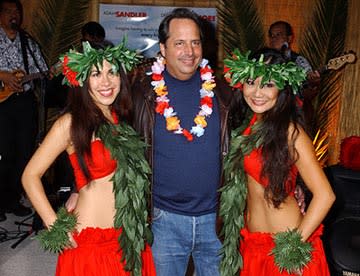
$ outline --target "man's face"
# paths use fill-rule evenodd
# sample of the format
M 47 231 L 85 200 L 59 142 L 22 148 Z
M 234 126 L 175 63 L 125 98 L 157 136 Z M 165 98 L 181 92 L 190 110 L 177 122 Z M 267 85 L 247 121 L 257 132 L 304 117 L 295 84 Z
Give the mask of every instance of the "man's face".
M 165 44 L 160 44 L 161 53 L 165 58 L 167 71 L 174 77 L 180 80 L 188 80 L 195 73 L 202 58 L 202 46 L 200 36 L 200 30 L 194 21 L 190 19 L 180 19 L 176 18 L 171 20 L 169 26 L 169 37 Z
M 280 51 L 285 42 L 289 44 L 290 44 L 292 36 L 288 36 L 286 33 L 286 30 L 284 25 L 279 24 L 274 26 L 270 29 L 269 40 L 269 47 Z
M 5 2 L 2 4 L 2 8 L 0 14 L 0 22 L 1 26 L 5 29 L 11 29 L 12 24 L 13 25 L 20 26 L 21 22 L 21 15 L 15 3 L 11 3 Z

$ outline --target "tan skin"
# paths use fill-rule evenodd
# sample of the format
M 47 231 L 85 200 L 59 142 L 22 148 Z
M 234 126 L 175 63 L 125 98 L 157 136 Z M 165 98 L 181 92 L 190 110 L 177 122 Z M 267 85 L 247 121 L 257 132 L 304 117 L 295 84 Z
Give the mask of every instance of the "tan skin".
M 296 200 L 293 196 L 289 195 L 283 203 L 278 208 L 274 208 L 274 206 L 264 198 L 264 187 L 254 179 L 248 175 L 248 187 L 246 224 L 250 232 L 256 232 L 275 233 L 291 229 L 298 228 L 302 236 L 302 240 L 306 241 L 321 223 L 335 200 L 335 196 L 325 175 L 316 158 L 312 142 L 303 129 L 301 127 L 300 132 L 295 141 L 295 147 L 298 153 L 298 159 L 295 164 L 306 185 L 312 193 L 313 197 L 304 216 L 301 212 Z M 274 106 L 279 92 L 273 81 L 260 88 L 261 76 L 254 81 L 246 82 L 243 88 L 244 98 L 252 110 L 257 114 L 257 118 L 261 120 L 262 114 Z M 289 138 L 294 130 L 294 125 L 289 125 Z
M 41 178 L 57 157 L 60 154 L 65 151 L 69 154 L 74 153 L 74 147 L 71 140 L 70 134 L 71 118 L 71 114 L 63 114 L 54 124 L 42 143 L 29 162 L 23 173 L 22 180 L 24 188 L 31 202 L 47 228 L 53 224 L 56 219 L 56 214 L 49 202 L 44 191 Z M 113 191 L 113 184 L 110 180 L 113 174 L 112 172 L 109 176 L 93 180 L 84 187 L 80 189 L 76 206 L 74 211 L 78 216 L 78 224 L 76 228 L 78 232 L 87 227 L 109 228 L 114 226 L 113 221 L 115 213 L 115 201 Z M 120 75 L 112 71 L 110 63 L 104 60 L 102 69 L 98 71 L 93 67 L 88 78 L 89 82 L 89 91 L 96 105 L 100 108 L 107 119 L 111 122 L 114 122 L 111 114 L 111 105 L 114 101 L 120 90 Z M 70 233 L 71 247 L 77 246 Z

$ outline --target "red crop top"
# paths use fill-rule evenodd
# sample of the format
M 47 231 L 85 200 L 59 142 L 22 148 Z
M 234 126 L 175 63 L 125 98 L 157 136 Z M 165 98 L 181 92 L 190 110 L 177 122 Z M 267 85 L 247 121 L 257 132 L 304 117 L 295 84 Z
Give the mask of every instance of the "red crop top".
M 84 158 L 85 163 L 89 172 L 91 180 L 98 179 L 106 176 L 112 173 L 116 169 L 117 165 L 116 160 L 111 159 L 111 154 L 109 150 L 105 147 L 101 140 L 95 140 L 91 142 L 91 156 L 86 155 Z M 74 171 L 74 175 L 77 189 L 78 191 L 82 188 L 87 185 L 89 181 L 86 178 L 83 172 L 80 167 L 76 154 L 75 153 L 69 154 L 69 158 Z M 113 114 L 114 121 L 117 125 L 118 120 L 114 112 Z
M 109 150 L 105 148 L 101 140 L 96 140 L 91 143 L 91 156 L 85 156 L 84 160 L 90 175 L 91 180 L 97 179 L 108 175 L 113 172 L 116 168 L 117 164 L 115 160 L 111 159 L 111 155 Z M 76 154 L 74 153 L 70 154 L 69 158 L 73 168 L 77 189 L 78 191 L 88 183 L 88 182 L 83 172 L 80 167 Z
M 269 179 L 265 177 L 261 177 L 262 165 L 263 160 L 262 159 L 262 152 L 261 148 L 259 149 L 255 149 L 248 155 L 244 156 L 244 168 L 245 172 L 256 180 L 261 185 L 266 188 L 269 183 Z M 295 165 L 291 167 L 286 185 L 289 195 L 294 195 L 294 192 L 296 184 L 296 179 L 298 171 Z M 250 127 L 256 122 L 256 115 L 251 119 L 249 126 L 245 130 L 242 134 L 249 135 L 251 131 Z

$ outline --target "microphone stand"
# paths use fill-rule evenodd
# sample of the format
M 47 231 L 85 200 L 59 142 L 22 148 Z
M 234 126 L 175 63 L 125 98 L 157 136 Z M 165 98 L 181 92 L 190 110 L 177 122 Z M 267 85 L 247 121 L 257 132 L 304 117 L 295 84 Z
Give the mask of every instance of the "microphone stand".
M 32 39 L 30 35 L 16 24 L 12 24 L 12 28 L 17 30 L 19 33 L 22 46 L 25 48 L 21 50 L 25 51 L 25 54 L 29 52 L 32 59 L 35 65 L 39 72 L 42 76 L 41 80 L 38 110 L 38 126 L 39 128 L 36 140 L 36 145 L 39 145 L 43 138 L 45 131 L 45 102 L 46 82 L 43 80 L 46 76 L 45 72 L 43 72 L 36 59 L 34 54 L 29 45 L 28 38 Z M 26 226 L 31 228 L 24 232 L 12 246 L 11 244 L 11 248 L 15 248 L 28 237 L 33 233 L 37 234 L 36 233 L 43 228 L 41 219 L 38 214 L 35 212 L 21 222 L 15 221 L 15 224 L 19 226 Z M 32 223 L 24 223 L 29 219 L 33 218 Z M 28 63 L 24 59 L 24 63 Z M 25 58 L 27 59 L 27 55 Z
M 30 53 L 30 55 L 37 69 L 42 76 L 41 79 L 40 91 L 39 100 L 39 108 L 38 121 L 39 129 L 38 134 L 36 140 L 36 145 L 37 145 L 42 141 L 45 131 L 45 102 L 46 84 L 44 80 L 46 78 L 46 74 L 41 68 L 38 63 L 32 50 L 29 45 L 28 41 L 28 37 L 29 38 L 33 39 L 25 30 L 19 27 L 17 27 L 20 37 L 23 41 L 25 47 L 25 51 Z

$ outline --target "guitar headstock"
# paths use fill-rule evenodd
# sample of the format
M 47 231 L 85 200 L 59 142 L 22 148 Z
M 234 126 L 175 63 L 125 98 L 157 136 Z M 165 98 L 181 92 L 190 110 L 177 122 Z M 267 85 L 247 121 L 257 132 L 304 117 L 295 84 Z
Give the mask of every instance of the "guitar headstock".
M 351 52 L 346 54 L 345 54 L 335 58 L 330 59 L 326 65 L 327 69 L 333 70 L 337 70 L 339 69 L 346 64 L 350 63 L 354 63 L 356 61 L 356 57 L 355 53 Z

